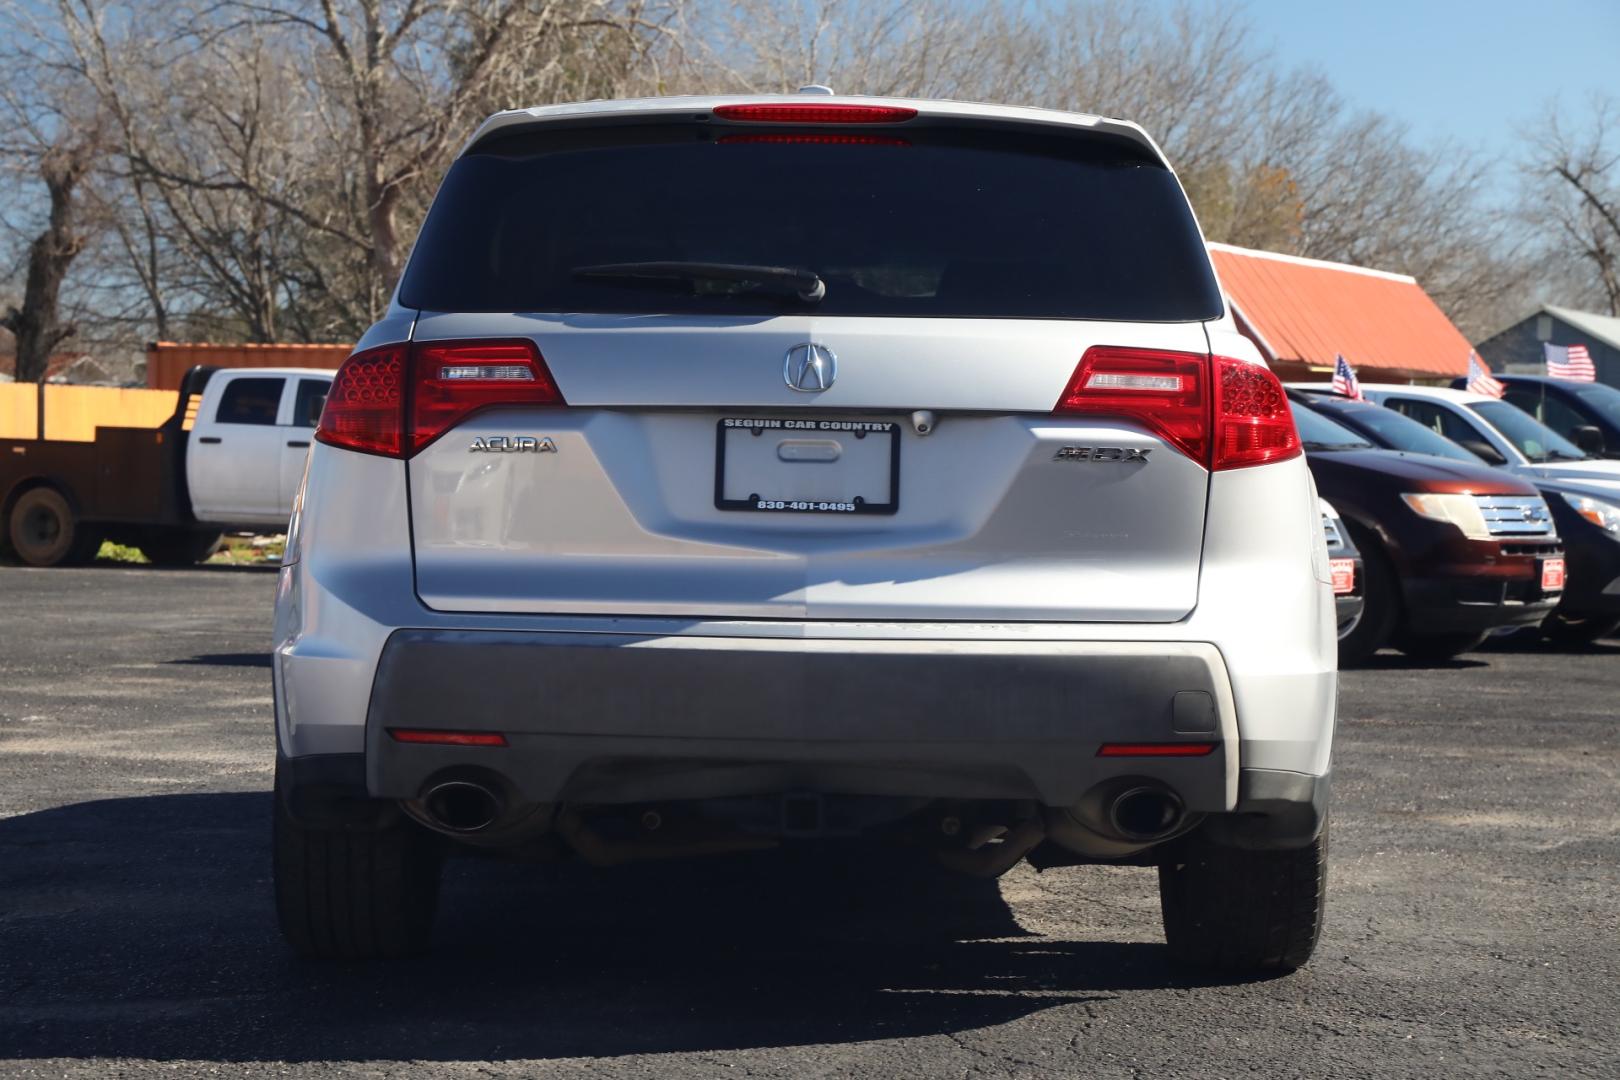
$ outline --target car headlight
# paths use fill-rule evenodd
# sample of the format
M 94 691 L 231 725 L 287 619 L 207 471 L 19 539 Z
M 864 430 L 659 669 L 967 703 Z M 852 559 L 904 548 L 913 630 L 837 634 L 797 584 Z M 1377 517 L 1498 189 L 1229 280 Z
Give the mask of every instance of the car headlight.
M 1402 498 L 1413 511 L 1426 518 L 1453 524 L 1469 539 L 1480 540 L 1494 539 L 1478 503 L 1473 495 L 1452 493 L 1441 494 L 1425 493 L 1403 493 Z
M 1583 495 L 1560 493 L 1565 502 L 1580 516 L 1620 540 L 1620 506 Z

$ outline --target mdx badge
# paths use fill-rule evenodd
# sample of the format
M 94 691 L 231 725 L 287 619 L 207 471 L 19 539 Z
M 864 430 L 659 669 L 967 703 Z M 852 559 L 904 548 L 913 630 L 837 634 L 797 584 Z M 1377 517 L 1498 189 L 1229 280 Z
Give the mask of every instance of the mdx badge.
M 831 349 L 821 343 L 805 342 L 793 346 L 787 350 L 784 360 L 784 380 L 791 389 L 804 392 L 817 392 L 826 390 L 834 383 L 837 371 L 837 358 Z
M 1058 449 L 1054 456 L 1054 460 L 1096 462 L 1135 462 L 1146 463 L 1152 448 L 1142 449 L 1119 447 L 1094 447 L 1066 446 Z
M 468 452 L 537 453 L 557 453 L 557 448 L 551 437 L 511 436 L 478 436 L 473 440 Z

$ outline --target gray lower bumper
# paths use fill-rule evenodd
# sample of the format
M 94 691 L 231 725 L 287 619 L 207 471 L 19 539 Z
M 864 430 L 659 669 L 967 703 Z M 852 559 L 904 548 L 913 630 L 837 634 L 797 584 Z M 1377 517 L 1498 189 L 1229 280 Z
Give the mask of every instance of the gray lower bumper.
M 1192 811 L 1230 811 L 1237 801 L 1237 731 L 1231 693 L 1219 652 L 1209 644 L 759 639 L 461 631 L 401 630 L 389 638 L 377 672 L 367 722 L 367 787 L 375 797 L 417 798 L 435 777 L 451 771 L 490 770 L 535 802 L 620 803 L 800 790 L 939 798 L 1016 798 L 1070 806 L 1096 783 L 1123 775 L 1158 779 L 1174 788 Z M 405 745 L 388 735 L 391 728 L 499 731 L 509 743 L 500 748 Z M 1211 755 L 1185 758 L 1098 757 L 1103 742 L 1215 742 Z

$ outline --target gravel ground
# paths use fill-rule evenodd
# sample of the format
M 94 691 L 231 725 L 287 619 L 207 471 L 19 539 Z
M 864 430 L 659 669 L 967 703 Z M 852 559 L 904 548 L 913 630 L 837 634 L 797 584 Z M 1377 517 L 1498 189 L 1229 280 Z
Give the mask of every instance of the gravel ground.
M 1342 680 L 1329 926 L 1313 964 L 1291 977 L 1237 982 L 1188 976 L 1166 964 L 1151 870 L 1122 868 L 1018 869 L 996 884 L 896 871 L 861 853 L 796 852 L 615 870 L 458 862 L 448 879 L 437 952 L 425 960 L 355 969 L 299 965 L 280 946 L 269 901 L 267 826 L 273 750 L 267 653 L 273 573 L 225 569 L 0 571 L 0 1076 L 218 1075 L 789 1077 L 1620 1075 L 1620 719 L 1620 642 L 1571 652 L 1509 643 L 1439 667 L 1411 667 L 1395 655 Z

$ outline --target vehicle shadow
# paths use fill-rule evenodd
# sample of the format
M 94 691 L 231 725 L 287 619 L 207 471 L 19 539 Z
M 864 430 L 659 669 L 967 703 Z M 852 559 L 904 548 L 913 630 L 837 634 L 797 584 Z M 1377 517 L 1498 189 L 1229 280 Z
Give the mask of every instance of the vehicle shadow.
M 109 559 L 97 559 L 78 568 L 102 570 L 125 570 L 167 574 L 189 574 L 194 573 L 217 574 L 275 574 L 280 570 L 280 564 L 276 562 L 252 563 L 210 562 L 179 566 L 166 566 Z
M 274 929 L 268 870 L 267 793 L 169 795 L 87 802 L 0 821 L 0 1059 L 113 1057 L 173 1061 L 513 1060 L 830 1043 L 957 1032 L 1005 1022 L 1040 1010 L 1113 1000 L 1123 990 L 1201 984 L 1170 967 L 1160 944 L 1059 940 L 1029 934 L 1016 923 L 996 884 L 933 872 L 890 874 L 870 855 L 809 850 L 598 871 L 573 863 L 543 867 L 478 859 L 450 864 L 435 951 L 424 958 L 365 966 L 312 965 L 291 958 Z
M 1515 634 L 1488 640 L 1481 648 L 1481 652 L 1514 653 L 1535 653 L 1559 655 L 1592 656 L 1620 656 L 1620 641 L 1613 639 L 1605 639 L 1593 642 L 1560 642 L 1528 634 Z
M 1433 659 L 1413 657 L 1399 652 L 1385 650 L 1370 657 L 1358 664 L 1343 670 L 1463 670 L 1488 666 L 1487 661 L 1458 657 L 1443 659 Z
M 223 653 L 201 654 L 190 657 L 163 661 L 167 665 L 242 667 L 269 669 L 272 665 L 272 655 L 266 651 L 261 653 Z

